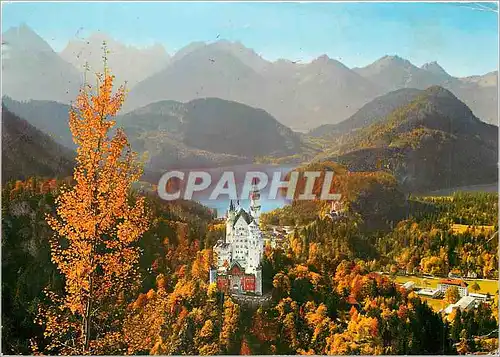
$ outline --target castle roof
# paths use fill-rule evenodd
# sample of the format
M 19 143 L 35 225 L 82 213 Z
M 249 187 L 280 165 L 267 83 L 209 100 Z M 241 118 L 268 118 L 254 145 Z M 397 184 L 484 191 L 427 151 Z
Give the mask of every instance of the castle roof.
M 247 224 L 250 224 L 254 219 L 251 215 L 242 208 L 241 208 L 236 215 L 233 222 L 233 227 L 238 220 L 241 216 L 244 219 Z
M 233 260 L 230 265 L 230 266 L 228 270 L 229 274 L 234 275 L 243 275 L 245 274 L 245 270 L 238 261 L 234 260 Z
M 239 268 L 241 270 L 243 269 L 241 265 L 238 261 L 234 260 L 233 260 L 230 266 L 230 269 L 234 268 L 235 266 Z
M 229 248 L 230 244 L 225 242 L 221 240 L 218 240 L 215 245 L 214 247 L 218 248 L 222 248 L 225 249 Z

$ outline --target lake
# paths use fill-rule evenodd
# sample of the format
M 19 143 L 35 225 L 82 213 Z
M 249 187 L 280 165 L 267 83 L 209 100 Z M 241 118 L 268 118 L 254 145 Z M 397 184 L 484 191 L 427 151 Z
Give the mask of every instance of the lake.
M 204 205 L 213 209 L 217 209 L 217 217 L 224 217 L 229 206 L 230 200 L 228 199 L 219 199 L 217 200 L 200 200 L 199 202 Z M 280 208 L 291 202 L 283 198 L 271 200 L 266 200 L 261 194 L 261 212 L 266 212 L 271 211 L 277 208 Z M 245 200 L 240 200 L 240 206 L 248 211 L 250 203 L 249 199 Z
M 211 190 L 223 171 L 231 171 L 235 173 L 236 178 L 237 192 L 240 192 L 243 179 L 246 173 L 252 171 L 257 171 L 266 173 L 269 178 L 269 183 L 261 192 L 261 212 L 267 212 L 284 206 L 292 202 L 283 197 L 272 199 L 268 199 L 270 184 L 273 173 L 279 171 L 283 177 L 289 172 L 295 168 L 295 165 L 279 165 L 257 164 L 249 164 L 245 165 L 237 165 L 229 167 L 224 167 L 208 170 L 214 179 L 210 188 Z M 207 199 L 207 190 L 202 195 L 194 194 L 193 199 L 208 207 L 217 210 L 218 217 L 224 217 L 228 208 L 230 201 L 227 195 L 222 195 L 216 200 L 211 200 Z M 250 199 L 240 200 L 240 206 L 248 211 L 250 203 Z

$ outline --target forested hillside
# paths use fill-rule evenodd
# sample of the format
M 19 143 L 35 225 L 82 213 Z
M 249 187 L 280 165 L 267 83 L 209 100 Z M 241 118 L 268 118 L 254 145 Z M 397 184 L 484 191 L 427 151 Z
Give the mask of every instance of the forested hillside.
M 386 118 L 360 130 L 347 134 L 325 146 L 326 153 L 318 155 L 319 161 L 325 157 L 344 164 L 352 171 L 374 171 L 383 169 L 392 173 L 405 188 L 411 192 L 420 192 L 433 189 L 496 182 L 498 178 L 497 169 L 498 153 L 498 127 L 484 123 L 474 116 L 468 107 L 447 90 L 440 87 L 431 87 L 424 91 L 407 105 L 399 107 L 389 114 Z
M 25 179 L 33 175 L 38 175 L 50 178 L 55 177 L 64 177 L 71 175 L 74 163 L 75 153 L 63 146 L 57 143 L 50 137 L 33 126 L 25 120 L 18 117 L 9 111 L 6 107 L 2 107 L 2 181 L 5 182 L 9 180 L 20 178 Z
M 211 224 L 212 213 L 198 205 L 188 202 L 164 203 L 152 198 L 147 198 L 153 219 L 151 228 L 138 243 L 143 251 L 139 267 L 142 282 L 136 293 L 124 295 L 126 303 L 115 308 L 123 317 L 123 329 L 114 344 L 104 346 L 94 353 L 225 354 L 293 354 L 306 352 L 320 354 L 412 354 L 441 354 L 456 353 L 456 349 L 472 351 L 489 349 L 483 342 L 474 344 L 468 339 L 491 332 L 497 323 L 492 312 L 495 306 L 481 305 L 480 309 L 450 321 L 444 320 L 416 295 L 403 290 L 388 277 L 374 272 L 381 270 L 390 272 L 401 268 L 445 275 L 449 270 L 475 271 L 482 277 L 498 278 L 496 254 L 498 242 L 479 232 L 451 233 L 452 224 L 488 225 L 497 222 L 497 195 L 457 195 L 452 200 L 413 199 L 435 207 L 429 210 L 418 204 L 408 219 L 400 222 L 394 229 L 382 234 L 366 230 L 363 221 L 371 219 L 350 210 L 340 222 L 321 217 L 320 211 L 308 218 L 302 210 L 294 211 L 303 226 L 290 236 L 290 247 L 284 250 L 267 247 L 263 263 L 265 293 L 272 296 L 271 302 L 258 308 L 251 308 L 217 292 L 208 282 L 208 269 L 214 258 L 211 247 L 223 232 L 218 225 Z M 60 276 L 51 261 L 48 239 L 52 233 L 45 220 L 45 214 L 52 212 L 61 182 L 32 179 L 4 186 L 2 196 L 4 206 L 2 227 L 3 241 L 3 287 L 4 353 L 26 353 L 30 351 L 29 339 L 35 339 L 40 349 L 49 348 L 50 339 L 44 339 L 40 328 L 33 321 L 37 314 L 37 306 L 47 300 L 42 290 L 48 285 L 57 292 L 62 288 Z M 469 326 L 465 336 L 459 333 L 465 326 Z

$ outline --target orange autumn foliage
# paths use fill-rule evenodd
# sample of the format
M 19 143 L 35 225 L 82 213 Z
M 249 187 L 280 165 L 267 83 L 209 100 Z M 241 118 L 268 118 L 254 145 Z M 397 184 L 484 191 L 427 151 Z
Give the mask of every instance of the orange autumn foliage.
M 243 338 L 241 344 L 240 353 L 238 354 L 243 355 L 250 355 L 252 354 L 250 348 L 246 339 L 247 338 Z
M 137 284 L 137 264 L 141 255 L 136 243 L 149 226 L 144 197 L 138 197 L 131 202 L 131 185 L 140 178 L 143 169 L 136 161 L 136 154 L 132 152 L 125 133 L 119 128 L 111 138 L 110 131 L 116 123 L 111 118 L 117 114 L 124 100 L 125 90 L 123 86 L 113 93 L 113 77 L 105 67 L 104 74 L 97 74 L 97 87 L 84 86 L 69 112 L 69 124 L 77 149 L 76 166 L 73 177 L 75 184 L 72 188 L 63 188 L 56 200 L 57 216 L 47 216 L 46 220 L 55 233 L 51 243 L 51 259 L 65 279 L 65 292 L 57 307 L 66 312 L 73 324 L 64 326 L 62 322 L 44 318 L 51 314 L 41 311 L 41 322 L 45 327 L 45 336 L 50 339 L 49 350 L 67 354 L 102 353 L 105 343 L 109 336 L 106 330 L 111 313 L 109 307 L 123 299 L 123 293 L 129 294 Z M 114 334 L 110 341 L 118 339 Z M 73 336 L 70 341 L 66 341 L 69 335 Z
M 279 327 L 277 321 L 272 320 L 264 311 L 260 308 L 256 313 L 252 322 L 252 326 L 250 332 L 261 342 L 270 342 L 275 341 L 278 331 Z
M 31 177 L 23 181 L 17 180 L 14 182 L 7 182 L 3 187 L 8 190 L 9 194 L 9 198 L 12 200 L 24 194 L 45 194 L 49 193 L 57 194 L 59 187 L 64 184 L 72 184 L 70 179 L 59 180 L 53 179 L 42 179 L 34 177 Z
M 168 304 L 168 295 L 165 289 L 163 275 L 157 279 L 157 291 L 151 290 L 146 294 L 140 294 L 135 302 L 132 304 L 130 312 L 125 320 L 123 327 L 124 339 L 128 347 L 127 354 L 134 354 L 138 351 L 152 351 L 152 354 L 158 354 L 158 350 L 161 346 L 162 341 L 160 335 L 162 326 L 165 322 L 166 316 L 165 312 Z

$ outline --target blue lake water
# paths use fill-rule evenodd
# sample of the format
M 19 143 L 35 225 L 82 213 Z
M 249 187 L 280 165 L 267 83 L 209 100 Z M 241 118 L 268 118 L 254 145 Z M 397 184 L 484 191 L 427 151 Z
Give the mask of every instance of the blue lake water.
M 228 199 L 218 199 L 216 200 L 200 200 L 199 202 L 204 205 L 213 209 L 217 209 L 217 217 L 224 217 L 229 206 L 230 200 Z M 290 202 L 285 199 L 281 199 L 267 200 L 263 198 L 261 200 L 261 211 L 266 212 L 271 211 L 277 208 L 281 208 Z M 246 210 L 249 210 L 250 200 L 248 199 L 246 200 L 240 200 L 240 206 Z
M 268 199 L 270 184 L 273 173 L 280 171 L 283 177 L 295 167 L 294 165 L 277 165 L 255 164 L 249 164 L 245 165 L 237 165 L 229 167 L 223 167 L 210 170 L 213 178 L 212 186 L 209 188 L 212 189 L 220 176 L 221 173 L 225 171 L 230 171 L 235 173 L 236 179 L 237 193 L 241 192 L 241 190 L 243 179 L 246 173 L 250 171 L 257 171 L 266 173 L 269 179 L 269 183 L 261 192 L 261 212 L 267 212 L 284 206 L 291 202 L 284 197 L 279 197 L 271 199 Z M 201 195 L 194 194 L 193 199 L 208 207 L 217 210 L 218 217 L 224 217 L 229 206 L 230 201 L 227 195 L 222 195 L 216 200 L 208 200 L 208 191 L 207 191 Z M 240 206 L 246 210 L 249 210 L 250 200 L 248 199 L 240 200 Z

